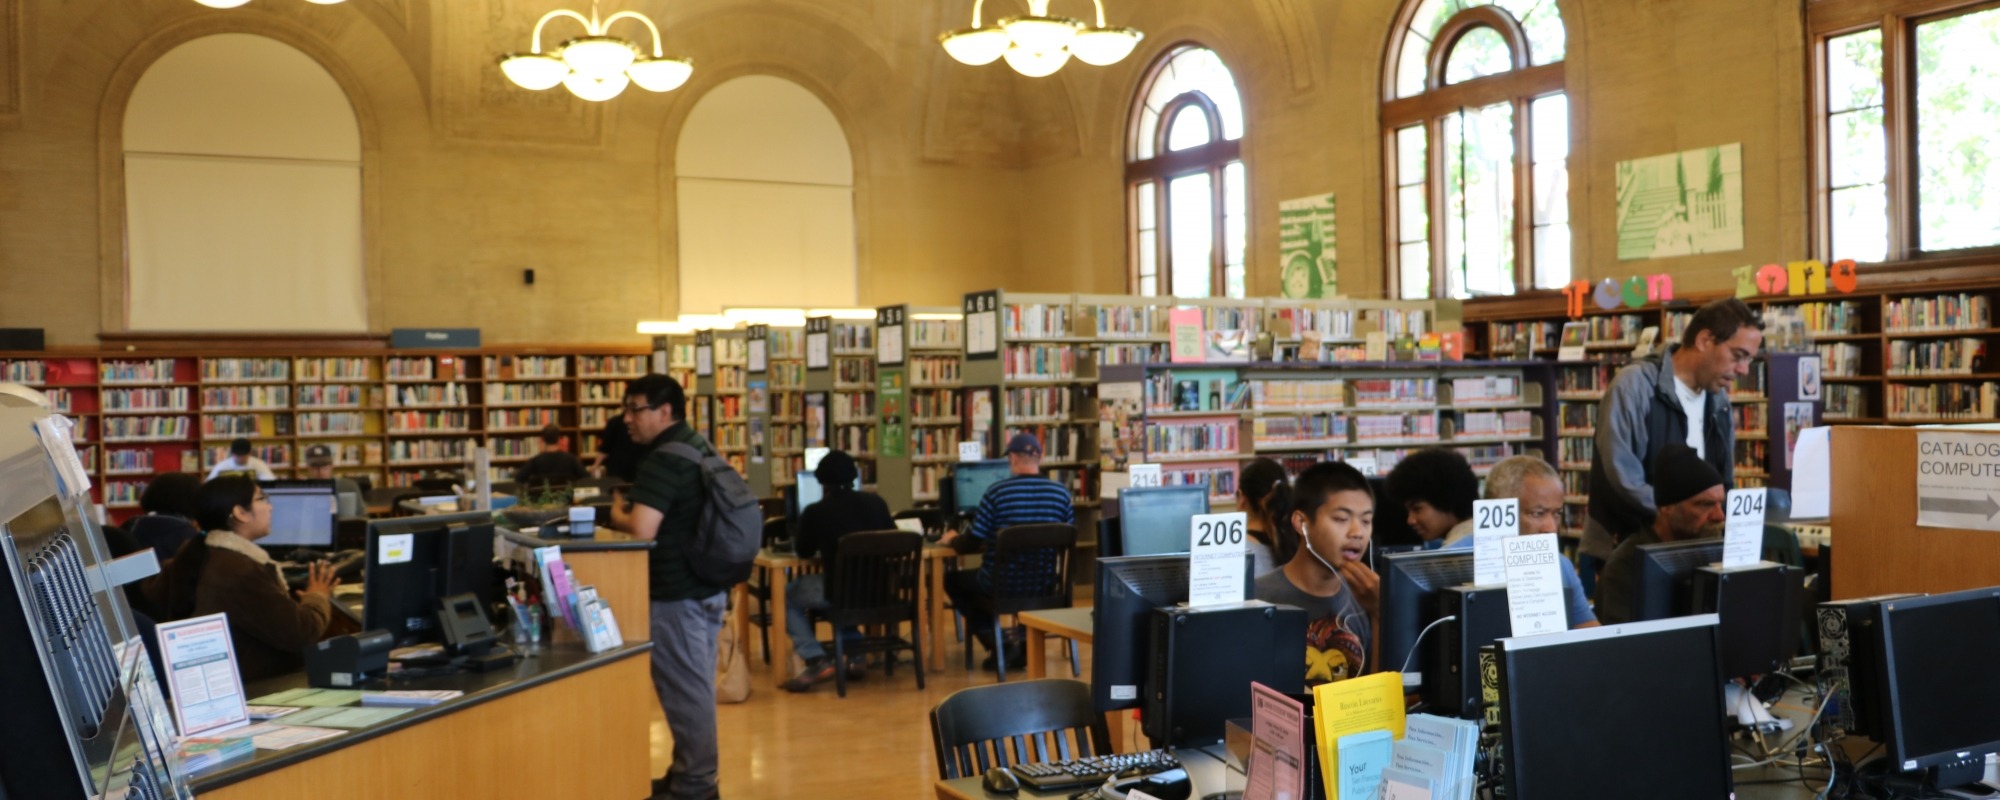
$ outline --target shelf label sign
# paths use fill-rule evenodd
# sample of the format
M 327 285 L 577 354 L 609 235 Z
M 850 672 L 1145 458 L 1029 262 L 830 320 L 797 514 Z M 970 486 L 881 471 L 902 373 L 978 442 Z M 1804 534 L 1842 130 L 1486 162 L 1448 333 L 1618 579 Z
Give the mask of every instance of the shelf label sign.
M 1989 433 L 1922 431 L 1917 434 L 1916 484 L 1917 526 L 1990 531 L 2000 531 L 2000 435 Z

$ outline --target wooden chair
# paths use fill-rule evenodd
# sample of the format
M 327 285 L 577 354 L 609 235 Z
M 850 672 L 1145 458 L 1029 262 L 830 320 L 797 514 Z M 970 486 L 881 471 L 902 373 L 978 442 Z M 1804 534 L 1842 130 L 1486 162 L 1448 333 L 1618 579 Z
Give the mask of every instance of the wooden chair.
M 1006 649 L 1001 617 L 1024 611 L 1072 607 L 1074 598 L 1070 572 L 1077 534 L 1073 525 L 1061 523 L 1010 526 L 999 531 L 994 546 L 989 552 L 992 595 L 974 594 L 964 598 L 968 604 L 992 615 L 998 680 L 1004 683 L 1007 675 Z M 965 647 L 965 666 L 972 669 L 972 646 Z
M 898 651 L 911 650 L 918 689 L 925 688 L 919 619 L 922 555 L 922 536 L 904 530 L 849 533 L 839 539 L 835 566 L 831 573 L 826 594 L 829 606 L 818 613 L 833 626 L 834 672 L 838 696 L 844 697 L 847 679 L 846 661 L 849 654 L 884 653 L 884 674 L 892 677 Z M 881 626 L 882 635 L 868 636 L 851 645 L 839 633 L 843 627 Z M 902 622 L 910 623 L 910 637 L 906 640 L 897 634 Z
M 1106 718 L 1094 709 L 1088 683 L 1064 679 L 1042 679 L 972 687 L 955 692 L 932 709 L 930 717 L 936 761 L 942 781 L 980 775 L 991 767 L 1107 755 L 1113 750 Z

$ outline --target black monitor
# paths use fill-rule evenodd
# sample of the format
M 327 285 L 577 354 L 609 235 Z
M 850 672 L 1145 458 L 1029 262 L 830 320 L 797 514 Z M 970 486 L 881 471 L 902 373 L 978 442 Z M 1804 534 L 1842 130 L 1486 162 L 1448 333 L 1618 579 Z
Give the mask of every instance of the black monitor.
M 1375 670 L 1399 670 L 1410 657 L 1424 628 L 1441 616 L 1441 593 L 1448 588 L 1471 583 L 1474 575 L 1474 551 L 1469 549 L 1403 552 L 1385 555 L 1376 566 L 1380 575 L 1379 620 L 1376 635 L 1380 664 L 1375 665 Z M 1421 670 L 1405 675 L 1406 687 Z M 1424 660 L 1419 655 L 1414 663 Z
M 1004 459 L 954 463 L 948 482 L 950 493 L 950 510 L 960 514 L 968 514 L 977 509 L 985 493 L 990 486 L 1011 476 L 1010 463 Z
M 1637 595 L 1634 599 L 1632 611 L 1634 621 L 1656 620 L 1696 613 L 1692 588 L 1694 574 L 1699 568 L 1721 562 L 1723 542 L 1717 538 L 1687 541 L 1642 545 L 1638 547 L 1641 566 Z
M 1713 613 L 1719 615 L 1721 668 L 1726 677 L 1748 677 L 1777 671 L 1798 653 L 1804 589 L 1804 569 L 1767 562 L 1735 569 L 1712 566 L 1721 559 L 1723 544 L 1718 538 L 1644 545 L 1638 547 L 1641 560 L 1640 581 L 1634 607 L 1634 621 Z
M 338 511 L 334 480 L 281 480 L 260 482 L 272 507 L 270 533 L 258 543 L 267 548 L 307 548 L 332 549 L 335 545 L 335 522 Z
M 437 639 L 439 633 L 436 614 L 441 598 L 468 592 L 478 595 L 489 606 L 499 600 L 499 590 L 492 567 L 494 530 L 490 512 L 478 511 L 454 514 L 407 517 L 371 521 L 367 533 L 364 590 L 363 628 L 389 631 L 399 645 Z
M 1193 517 L 1209 513 L 1208 487 L 1204 485 L 1185 485 L 1121 489 L 1118 495 L 1122 555 L 1142 556 L 1189 552 L 1190 531 Z
M 1718 668 L 1718 621 L 1713 615 L 1611 625 L 1499 641 L 1497 651 L 1501 735 L 1508 797 L 1540 800 L 1588 800 L 1632 796 L 1634 787 L 1645 787 L 1645 796 L 1667 798 L 1727 798 L 1733 793 L 1728 722 L 1724 712 L 1723 677 Z
M 1189 555 L 1185 553 L 1170 555 L 1099 557 L 1094 607 L 1091 688 L 1093 702 L 1098 710 L 1105 711 L 1140 707 L 1144 701 L 1142 688 L 1148 668 L 1150 613 L 1157 608 L 1166 608 L 1188 601 Z M 1251 559 L 1246 555 L 1245 598 L 1254 596 Z
M 1941 789 L 1978 781 L 1982 777 L 1984 755 L 2000 751 L 2000 677 L 1992 669 L 2000 660 L 2000 587 L 1888 601 L 1883 605 L 1879 629 L 1882 638 L 1880 682 L 1887 695 L 1887 730 L 1883 732 L 1893 763 L 1906 773 L 1931 770 L 1927 783 Z

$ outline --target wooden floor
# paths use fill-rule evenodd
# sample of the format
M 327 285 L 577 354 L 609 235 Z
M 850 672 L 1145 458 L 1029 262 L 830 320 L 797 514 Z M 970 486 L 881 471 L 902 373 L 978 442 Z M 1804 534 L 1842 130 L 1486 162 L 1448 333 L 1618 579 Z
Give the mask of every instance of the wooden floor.
M 977 667 L 985 653 L 976 645 L 973 671 L 963 669 L 963 646 L 946 635 L 947 669 L 926 674 L 926 689 L 917 690 L 911 665 L 900 665 L 891 679 L 874 670 L 862 681 L 850 683 L 847 698 L 838 698 L 830 681 L 805 694 L 790 694 L 776 687 L 790 673 L 764 665 L 754 625 L 749 646 L 753 690 L 747 703 L 719 706 L 722 796 L 728 800 L 776 800 L 801 797 L 932 798 L 937 772 L 929 736 L 928 712 L 932 706 L 958 689 L 996 682 L 995 675 Z M 671 756 L 671 738 L 656 706 L 652 726 L 654 775 L 663 774 Z M 1051 677 L 1069 677 L 1066 649 L 1051 639 L 1047 670 Z M 1083 679 L 1089 678 L 1089 647 L 1080 647 Z M 1010 666 L 1010 681 L 1021 675 Z M 782 623 L 771 635 L 783 636 Z M 1079 596 L 1079 606 L 1090 601 Z

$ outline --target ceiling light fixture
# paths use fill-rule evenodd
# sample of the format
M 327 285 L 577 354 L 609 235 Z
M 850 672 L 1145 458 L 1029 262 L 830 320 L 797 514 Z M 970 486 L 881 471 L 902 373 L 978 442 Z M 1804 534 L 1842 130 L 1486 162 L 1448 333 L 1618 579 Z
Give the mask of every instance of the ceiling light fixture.
M 197 4 L 217 9 L 231 9 L 245 5 L 251 0 L 196 0 Z M 343 3 L 345 0 L 306 0 L 309 2 L 320 5 L 331 5 Z
M 631 11 L 620 11 L 600 21 L 595 0 L 589 18 L 575 11 L 560 9 L 545 14 L 535 26 L 529 52 L 505 54 L 498 59 L 501 70 L 512 82 L 524 88 L 539 91 L 562 85 L 580 98 L 598 103 L 617 97 L 630 83 L 652 92 L 667 92 L 682 86 L 692 74 L 692 62 L 684 58 L 666 58 L 663 53 L 659 29 L 646 15 Z M 587 35 L 566 41 L 552 53 L 544 54 L 541 47 L 542 28 L 556 17 L 569 17 L 583 24 Z M 644 24 L 652 33 L 652 56 L 644 57 L 640 48 L 627 40 L 607 35 L 608 26 L 621 19 L 634 19 Z
M 1052 16 L 1047 11 L 1052 0 L 1027 0 L 1030 15 L 1001 18 L 994 26 L 982 25 L 983 0 L 975 0 L 971 28 L 942 33 L 938 40 L 953 59 L 970 66 L 981 66 L 1003 58 L 1017 72 L 1028 77 L 1045 77 L 1059 71 L 1072 57 L 1097 67 L 1116 63 L 1131 53 L 1144 35 L 1132 28 L 1113 28 L 1106 25 L 1102 0 L 1092 0 L 1096 10 L 1096 27 L 1088 27 L 1077 19 Z

